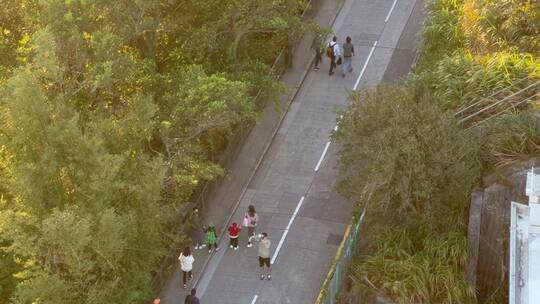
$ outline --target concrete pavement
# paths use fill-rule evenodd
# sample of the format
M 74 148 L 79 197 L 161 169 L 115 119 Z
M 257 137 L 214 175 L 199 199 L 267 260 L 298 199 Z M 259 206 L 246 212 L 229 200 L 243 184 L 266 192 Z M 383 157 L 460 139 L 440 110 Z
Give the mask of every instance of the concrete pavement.
M 228 236 L 222 239 L 220 251 L 214 254 L 201 275 L 199 266 L 207 253 L 197 252 L 195 275 L 199 276 L 197 287 L 201 303 L 223 304 L 234 303 L 313 303 L 316 297 L 351 216 L 352 204 L 337 194 L 333 188 L 338 180 L 337 155 L 339 147 L 329 142 L 330 133 L 336 126 L 336 112 L 346 109 L 348 92 L 356 87 L 376 86 L 381 80 L 394 81 L 407 72 L 414 58 L 414 48 L 423 15 L 423 1 L 416 0 L 346 0 L 333 28 L 341 44 L 346 36 L 351 36 L 356 52 L 353 62 L 354 71 L 345 78 L 338 73 L 328 77 L 328 60 L 324 57 L 321 70 L 303 73 L 311 55 L 308 41 L 301 43 L 294 55 L 294 68 L 282 78 L 285 83 L 294 86 L 301 85 L 259 166 L 256 158 L 243 149 L 238 161 L 247 161 L 256 171 L 246 180 L 231 180 L 223 185 L 216 196 L 216 202 L 209 207 L 205 215 L 210 222 L 219 223 L 233 211 L 232 220 L 240 223 L 247 205 L 254 204 L 261 219 L 256 232 L 267 232 L 272 240 L 273 280 L 260 281 L 258 277 L 257 247 L 245 248 L 246 232 L 242 231 L 239 251 L 227 249 Z M 179 274 L 177 270 L 162 296 L 162 303 L 183 303 L 184 292 L 181 287 Z M 337 10 L 337 4 L 331 0 L 325 2 L 316 19 L 321 25 L 332 20 L 331 13 Z M 271 122 L 279 124 L 280 119 L 274 115 L 266 122 L 265 117 L 272 114 L 265 112 L 259 126 Z M 247 147 L 263 149 L 264 144 L 248 137 Z M 233 165 L 233 179 L 235 165 L 239 165 L 237 173 L 250 169 L 240 163 Z M 269 129 L 265 138 L 273 138 Z

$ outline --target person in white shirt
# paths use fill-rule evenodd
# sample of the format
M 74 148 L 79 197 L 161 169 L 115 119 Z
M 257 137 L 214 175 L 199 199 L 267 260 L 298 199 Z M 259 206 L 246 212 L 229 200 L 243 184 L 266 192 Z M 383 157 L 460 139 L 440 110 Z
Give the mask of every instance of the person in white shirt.
M 271 262 L 270 253 L 271 241 L 268 236 L 267 232 L 264 232 L 253 238 L 259 242 L 258 254 L 259 264 L 261 270 L 260 279 L 264 280 L 265 276 L 270 281 L 272 277 L 271 272 Z
M 181 265 L 181 269 L 183 273 L 183 288 L 185 289 L 187 286 L 186 281 L 192 279 L 192 270 L 193 264 L 195 260 L 191 253 L 190 248 L 186 246 L 184 250 L 180 255 L 178 259 L 179 259 Z
M 329 43 L 328 42 L 327 51 L 327 56 L 329 57 L 330 61 L 330 68 L 329 75 L 333 75 L 334 73 L 334 68 L 336 68 L 337 62 L 339 59 L 341 55 L 341 51 L 338 43 L 337 42 L 337 38 L 335 35 Z

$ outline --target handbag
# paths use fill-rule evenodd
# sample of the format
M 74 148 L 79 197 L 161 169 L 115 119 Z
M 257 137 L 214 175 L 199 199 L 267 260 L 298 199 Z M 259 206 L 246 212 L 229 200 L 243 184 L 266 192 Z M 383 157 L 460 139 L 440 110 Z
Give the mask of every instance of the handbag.
M 341 56 L 340 56 L 337 61 L 336 63 L 337 65 L 341 65 L 342 64 L 342 60 Z

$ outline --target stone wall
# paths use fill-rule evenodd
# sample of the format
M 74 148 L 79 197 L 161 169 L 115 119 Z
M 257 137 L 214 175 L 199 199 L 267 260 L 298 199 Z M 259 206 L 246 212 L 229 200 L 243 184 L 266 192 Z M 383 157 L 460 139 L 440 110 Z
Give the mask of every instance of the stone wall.
M 493 303 L 508 303 L 508 272 L 509 258 L 508 254 L 511 201 L 527 203 L 528 199 L 525 194 L 526 171 L 533 166 L 539 167 L 540 163 L 537 159 L 512 167 L 484 178 L 484 188 L 478 188 L 473 191 L 470 208 L 468 234 L 470 249 L 470 257 L 467 272 L 467 278 L 476 289 L 479 303 L 485 303 L 489 301 Z

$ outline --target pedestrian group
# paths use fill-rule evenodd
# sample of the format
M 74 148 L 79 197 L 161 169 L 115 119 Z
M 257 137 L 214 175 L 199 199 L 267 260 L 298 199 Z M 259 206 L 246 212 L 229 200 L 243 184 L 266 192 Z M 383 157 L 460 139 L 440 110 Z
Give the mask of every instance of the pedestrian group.
M 239 247 L 239 240 L 240 234 L 243 228 L 247 228 L 247 240 L 246 247 L 252 247 L 254 241 L 258 243 L 258 252 L 259 266 L 261 270 L 260 279 L 265 279 L 272 280 L 270 253 L 271 241 L 266 232 L 263 232 L 257 235 L 255 233 L 259 218 L 254 206 L 250 205 L 246 211 L 240 225 L 236 222 L 232 222 L 227 230 L 229 238 L 229 247 L 236 251 Z M 208 253 L 219 250 L 218 243 L 218 236 L 215 227 L 212 223 L 203 224 L 198 208 L 194 208 L 190 218 L 194 229 L 195 243 L 194 249 L 198 251 L 208 247 Z M 195 260 L 192 254 L 189 245 L 182 252 L 178 258 L 180 262 L 180 267 L 182 271 L 182 277 L 183 289 L 187 288 L 187 284 L 192 278 L 192 271 Z M 192 289 L 191 294 L 186 297 L 186 303 L 198 303 L 198 298 L 195 297 L 196 290 Z
M 342 77 L 344 77 L 353 70 L 352 65 L 352 58 L 355 54 L 353 45 L 351 41 L 351 37 L 347 37 L 341 48 L 337 41 L 337 37 L 335 35 L 331 41 L 323 45 L 321 36 L 317 35 L 314 39 L 311 47 L 315 52 L 314 69 L 319 71 L 319 65 L 322 61 L 323 53 L 325 49 L 326 54 L 330 61 L 329 75 L 334 75 L 334 69 L 336 69 L 338 65 L 341 65 L 341 71 Z
M 261 271 L 260 276 L 261 280 L 267 279 L 271 281 L 271 264 L 270 253 L 271 241 L 266 232 L 263 232 L 257 235 L 255 233 L 259 218 L 254 206 L 250 205 L 247 209 L 240 225 L 234 221 L 227 229 L 229 237 L 229 247 L 236 251 L 239 247 L 239 237 L 243 227 L 247 229 L 247 242 L 246 246 L 249 248 L 253 246 L 253 241 L 258 242 L 258 256 L 259 266 Z M 355 54 L 353 45 L 350 37 L 347 37 L 341 48 L 335 35 L 330 42 L 325 45 L 322 44 L 322 38 L 320 35 L 315 37 L 311 47 L 315 52 L 314 69 L 319 71 L 319 65 L 322 61 L 324 50 L 326 50 L 326 54 L 330 61 L 329 75 L 333 75 L 338 65 L 341 65 L 341 73 L 343 78 L 348 73 L 352 72 L 352 58 Z M 201 250 L 207 247 L 209 253 L 219 250 L 218 243 L 218 236 L 215 227 L 212 223 L 203 224 L 198 208 L 194 208 L 191 216 L 191 220 L 195 233 L 195 250 Z M 187 283 L 193 279 L 192 271 L 195 260 L 191 252 L 190 247 L 185 247 L 179 257 L 180 265 L 182 272 L 182 277 L 183 289 L 187 288 Z M 185 300 L 185 304 L 199 304 L 199 300 L 196 296 L 196 290 L 194 287 Z M 159 304 L 159 298 L 153 302 Z

